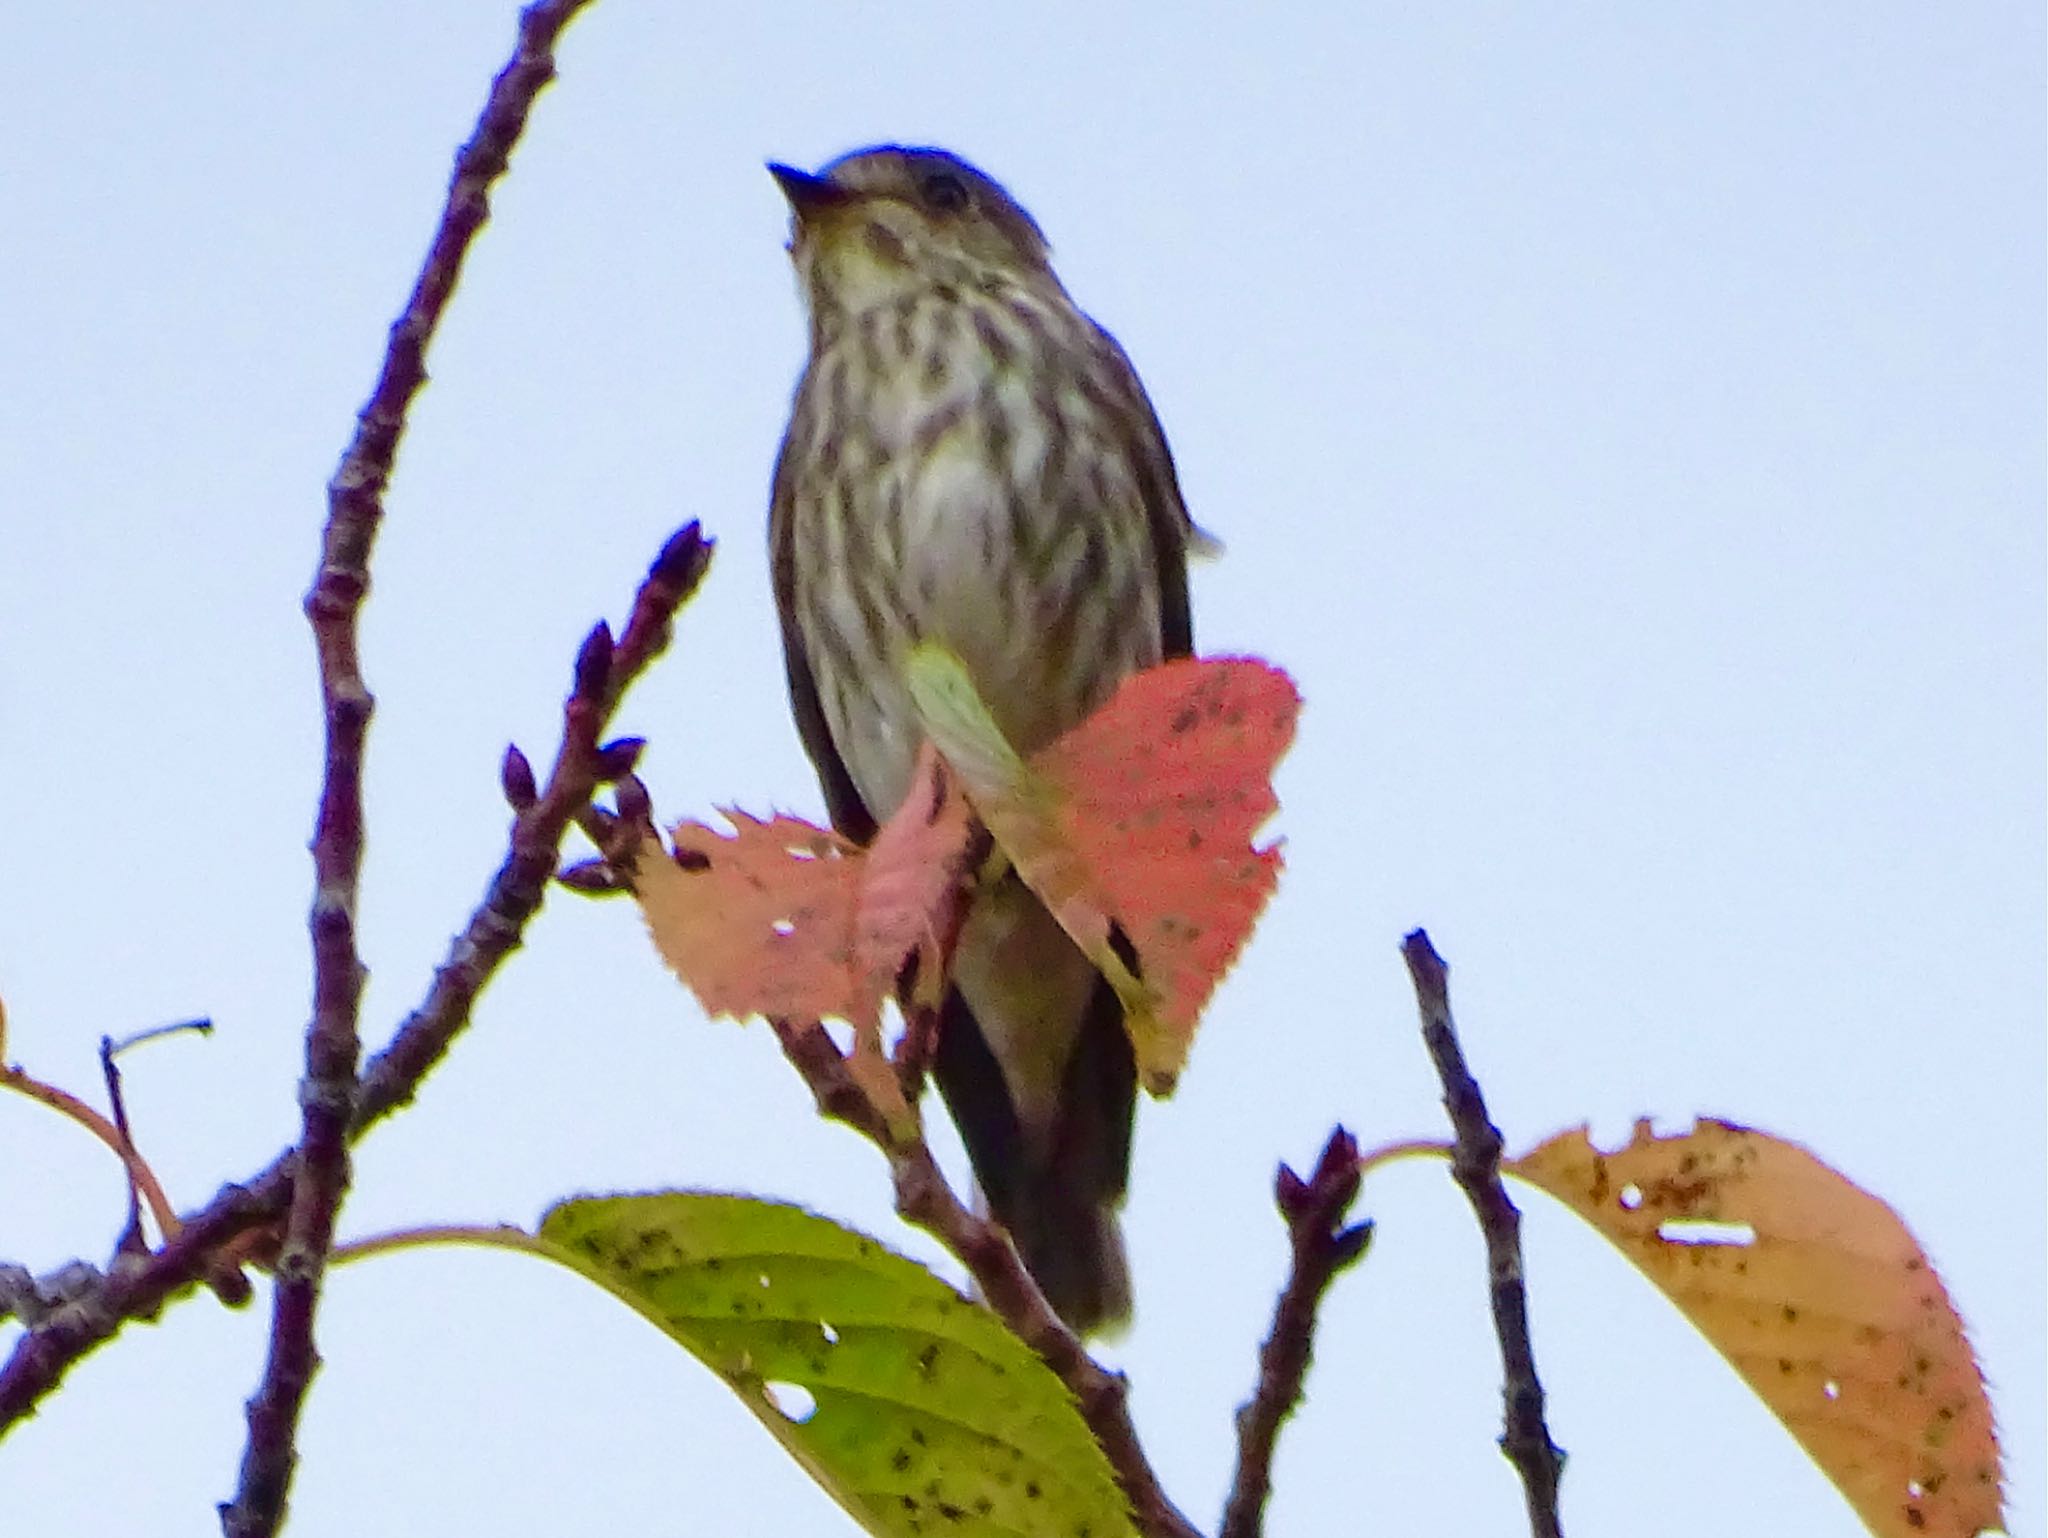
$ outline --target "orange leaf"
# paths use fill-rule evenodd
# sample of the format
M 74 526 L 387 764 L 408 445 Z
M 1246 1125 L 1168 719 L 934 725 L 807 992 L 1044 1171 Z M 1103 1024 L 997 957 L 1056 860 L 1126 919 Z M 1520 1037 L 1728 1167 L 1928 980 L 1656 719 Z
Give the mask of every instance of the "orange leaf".
M 870 1031 L 907 955 L 927 938 L 966 851 L 970 819 L 959 797 L 946 795 L 935 756 L 927 750 L 905 803 L 865 851 L 837 835 L 785 814 L 764 820 L 730 810 L 731 837 L 695 821 L 681 823 L 672 831 L 672 859 L 650 840 L 633 865 L 634 890 L 659 952 L 710 1015 L 740 1018 L 758 1014 L 793 1019 L 839 1018 Z
M 1503 1168 L 1571 1206 L 1635 1263 L 1730 1362 L 1842 1491 L 1871 1532 L 1883 1535 L 1970 1534 L 2002 1527 L 2001 1466 L 1988 1397 L 1960 1319 L 1927 1257 L 1891 1208 L 1795 1144 L 1727 1122 L 1701 1118 L 1690 1133 L 1660 1138 L 1642 1121 L 1628 1146 L 1610 1155 L 1594 1149 L 1584 1127 L 1556 1136 Z
M 1017 871 L 1122 996 L 1141 1076 L 1152 1094 L 1167 1093 L 1184 1064 L 1201 1010 L 1242 947 L 1277 880 L 1278 849 L 1253 847 L 1250 839 L 1277 807 L 1269 776 L 1292 736 L 1300 698 L 1284 672 L 1250 659 L 1180 660 L 1128 677 L 1107 705 L 1026 765 L 1001 737 L 960 661 L 942 648 L 926 645 L 911 658 L 910 683 L 928 734 L 961 776 L 970 799 Z M 1119 934 L 1136 958 L 1135 974 L 1115 941 Z

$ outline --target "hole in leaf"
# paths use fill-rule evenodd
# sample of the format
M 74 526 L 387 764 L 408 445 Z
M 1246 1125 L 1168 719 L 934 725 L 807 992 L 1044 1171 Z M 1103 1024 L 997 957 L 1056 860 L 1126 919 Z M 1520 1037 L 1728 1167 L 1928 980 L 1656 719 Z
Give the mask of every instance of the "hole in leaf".
M 1907 1482 L 1907 1493 L 1910 1499 L 1920 1499 L 1925 1493 L 1924 1487 L 1916 1479 Z
M 1640 1208 L 1645 1197 L 1641 1187 L 1633 1182 L 1622 1188 L 1618 1195 L 1619 1204 L 1624 1210 L 1634 1211 Z
M 1837 1381 L 1830 1379 L 1823 1384 L 1822 1390 L 1824 1397 L 1830 1401 L 1835 1401 L 1839 1399 L 1841 1394 L 1841 1387 Z
M 762 1290 L 768 1290 L 771 1286 L 771 1280 L 768 1274 L 764 1273 L 757 1274 L 757 1283 Z
M 817 851 L 809 846 L 794 844 L 786 846 L 786 853 L 792 858 L 806 861 L 818 859 Z
M 819 1327 L 824 1340 L 829 1344 L 837 1344 L 840 1338 L 839 1333 L 829 1322 L 819 1321 Z
M 780 937 L 787 937 L 794 933 L 796 925 L 788 918 L 778 918 L 772 922 L 771 927 L 775 934 Z
M 1661 1224 L 1657 1231 L 1658 1237 L 1668 1243 L 1703 1246 L 1730 1246 L 1745 1247 L 1755 1243 L 1757 1236 L 1752 1224 L 1737 1222 L 1724 1222 L 1702 1219 L 1675 1219 Z
M 769 1381 L 762 1386 L 765 1396 L 786 1419 L 798 1424 L 806 1423 L 815 1415 L 817 1408 L 815 1397 L 801 1385 L 782 1381 Z
M 896 1000 L 887 998 L 883 1003 L 881 1013 L 882 1042 L 885 1049 L 893 1054 L 897 1049 L 907 1028 L 907 1022 Z M 916 958 L 914 953 L 905 970 L 914 973 Z

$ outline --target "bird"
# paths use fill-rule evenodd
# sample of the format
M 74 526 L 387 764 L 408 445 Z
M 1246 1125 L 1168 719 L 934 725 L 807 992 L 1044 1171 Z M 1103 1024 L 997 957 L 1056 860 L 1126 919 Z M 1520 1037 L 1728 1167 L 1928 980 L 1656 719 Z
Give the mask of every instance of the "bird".
M 906 797 L 922 735 L 905 680 L 904 657 L 921 642 L 940 642 L 959 657 L 1010 743 L 1027 755 L 1084 721 L 1131 673 L 1192 652 L 1187 558 L 1212 543 L 1190 518 L 1160 420 L 1122 347 L 1066 293 L 1038 222 L 993 178 L 948 150 L 887 144 L 845 154 L 814 173 L 769 162 L 792 213 L 789 248 L 808 322 L 808 353 L 774 471 L 769 522 L 771 568 L 793 717 L 838 832 L 862 844 Z M 1054 1311 L 1081 1337 L 1121 1328 L 1132 1312 L 1131 1286 L 1118 1215 L 1129 1181 L 1136 1084 L 1133 1051 L 1116 993 L 1014 872 L 984 880 L 969 896 L 940 1013 L 931 1071 L 964 1143 L 981 1196 Z

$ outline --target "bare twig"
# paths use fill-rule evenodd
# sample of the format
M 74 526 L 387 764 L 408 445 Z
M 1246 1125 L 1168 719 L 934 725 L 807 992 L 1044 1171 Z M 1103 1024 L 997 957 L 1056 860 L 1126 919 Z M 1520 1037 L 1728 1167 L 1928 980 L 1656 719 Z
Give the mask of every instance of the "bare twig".
M 349 1136 L 352 1142 L 412 1098 L 418 1084 L 468 1022 L 478 996 L 520 941 L 543 896 L 566 829 L 596 786 L 595 744 L 624 691 L 664 649 L 676 609 L 695 591 L 707 569 L 713 546 L 693 522 L 671 537 L 639 588 L 620 644 L 587 639 L 564 715 L 563 739 L 549 782 L 553 794 L 518 812 L 504 862 L 436 973 L 426 998 L 364 1071 Z M 79 1294 L 42 1318 L 19 1342 L 0 1373 L 0 1435 L 29 1414 L 80 1358 L 107 1340 L 129 1319 L 154 1317 L 164 1305 L 203 1280 L 220 1285 L 223 1255 L 244 1253 L 261 1230 L 279 1222 L 291 1198 L 291 1149 L 246 1181 L 226 1187 L 181 1230 L 145 1167 L 137 1171 L 165 1232 L 177 1236 L 149 1258 Z M 13 1069 L 0 1068 L 0 1086 L 17 1089 L 61 1109 L 119 1152 L 119 1137 L 113 1124 L 73 1098 Z M 602 655 L 603 669 L 588 665 Z
M 6 1428 L 29 1414 L 81 1356 L 110 1337 L 128 1319 L 153 1317 L 168 1299 L 200 1283 L 214 1266 L 222 1246 L 281 1213 L 289 1197 L 290 1183 L 286 1160 L 282 1156 L 250 1186 L 227 1185 L 204 1210 L 196 1214 L 145 1263 L 109 1274 L 100 1284 L 51 1313 L 24 1334 L 0 1375 L 0 1428 Z
M 427 997 L 364 1071 L 351 1135 L 357 1137 L 412 1099 L 417 1087 L 464 1027 L 481 990 L 509 954 L 520 946 L 525 928 L 539 908 L 557 866 L 561 841 L 600 785 L 604 771 L 598 741 L 624 693 L 666 647 L 675 613 L 696 590 L 708 569 L 714 545 L 693 521 L 673 535 L 649 568 L 617 644 L 602 625 L 585 639 L 565 709 L 562 743 L 540 797 L 516 815 L 507 852 L 483 900 L 437 970 Z
M 216 1027 L 210 1018 L 202 1017 L 139 1029 L 124 1037 L 108 1039 L 106 1046 L 116 1058 L 124 1055 L 141 1046 L 176 1035 L 191 1034 L 210 1036 Z
M 1255 1538 L 1262 1530 L 1273 1456 L 1280 1426 L 1299 1403 L 1311 1357 L 1316 1314 L 1321 1298 L 1335 1277 L 1363 1255 L 1373 1232 L 1369 1222 L 1346 1226 L 1344 1220 L 1362 1182 L 1357 1141 L 1340 1126 L 1332 1132 L 1310 1177 L 1305 1181 L 1283 1163 L 1276 1177 L 1276 1202 L 1288 1227 L 1292 1251 L 1291 1273 L 1276 1304 L 1272 1327 L 1259 1355 L 1259 1375 L 1254 1394 L 1238 1411 L 1239 1456 L 1235 1478 L 1225 1506 L 1220 1538 Z
M 284 1241 L 277 1260 L 270 1347 L 263 1378 L 248 1406 L 249 1429 L 237 1494 L 220 1512 L 227 1538 L 267 1538 L 281 1523 L 296 1457 L 293 1443 L 303 1400 L 318 1362 L 312 1327 L 336 1218 L 349 1181 L 348 1136 L 356 1112 L 362 966 L 355 943 L 355 916 L 363 843 L 362 764 L 373 700 L 360 671 L 356 620 L 369 583 L 369 559 L 383 514 L 383 500 L 411 402 L 425 379 L 424 358 L 476 233 L 488 216 L 488 190 L 504 171 L 540 90 L 554 77 L 553 45 L 586 0 L 541 0 L 522 12 L 515 54 L 495 79 L 476 129 L 459 152 L 439 227 L 405 308 L 391 330 L 379 378 L 328 489 L 329 510 L 319 568 L 305 604 L 316 642 L 326 730 L 325 768 L 312 847 L 316 884 L 309 922 L 314 963 L 313 1006 L 299 1095 L 302 1120 Z
M 138 1191 L 163 1235 L 168 1238 L 178 1232 L 179 1220 L 154 1172 L 123 1135 L 114 1122 L 67 1091 L 39 1079 L 17 1065 L 0 1065 L 0 1089 L 13 1090 L 53 1109 L 85 1129 L 123 1160 L 133 1190 Z M 4 1387 L 0 1387 L 0 1406 L 5 1404 Z M 5 1416 L 0 1414 L 0 1427 L 6 1424 Z
M 1485 1241 L 1492 1312 L 1503 1361 L 1504 1432 L 1500 1446 L 1522 1480 L 1531 1531 L 1535 1538 L 1560 1538 L 1559 1485 L 1564 1455 L 1552 1440 L 1543 1414 L 1544 1396 L 1536 1371 L 1529 1331 L 1520 1236 L 1520 1216 L 1499 1178 L 1503 1139 L 1489 1117 L 1479 1087 L 1469 1071 L 1456 1037 L 1448 1000 L 1447 968 L 1423 930 L 1406 935 L 1401 949 L 1417 996 L 1425 1041 L 1443 1087 L 1445 1103 L 1455 1135 L 1451 1172 L 1473 1207 Z
M 99 1054 L 111 1112 L 128 1178 L 127 1187 L 128 1201 L 126 1221 L 116 1244 L 116 1257 L 147 1254 L 147 1243 L 142 1229 L 140 1187 L 133 1173 L 137 1159 L 136 1148 L 127 1114 L 120 1073 L 116 1060 L 117 1046 L 111 1035 L 101 1035 Z
M 1136 1527 L 1149 1538 L 1199 1538 L 1198 1530 L 1172 1505 L 1146 1458 L 1128 1413 L 1126 1379 L 1099 1366 L 1051 1309 L 1001 1229 L 967 1209 L 946 1181 L 921 1134 L 898 1135 L 853 1077 L 848 1064 L 821 1024 L 778 1020 L 771 1023 L 787 1057 L 809 1086 L 823 1115 L 846 1124 L 873 1142 L 889 1161 L 899 1216 L 934 1236 L 968 1269 L 983 1300 L 1065 1383 L 1106 1456 L 1131 1507 Z

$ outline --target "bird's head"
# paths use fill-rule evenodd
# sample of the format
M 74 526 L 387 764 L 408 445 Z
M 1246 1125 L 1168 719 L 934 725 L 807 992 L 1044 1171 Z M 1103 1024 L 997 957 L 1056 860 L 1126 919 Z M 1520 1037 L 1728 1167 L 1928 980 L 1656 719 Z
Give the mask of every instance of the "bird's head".
M 1054 284 L 1046 239 L 1030 215 L 992 178 L 952 153 L 940 149 L 884 146 L 848 153 L 814 174 L 771 162 L 769 167 L 793 209 L 793 227 L 789 248 L 813 317 L 834 312 L 849 314 L 943 282 L 971 288 L 999 280 L 1027 285 Z

